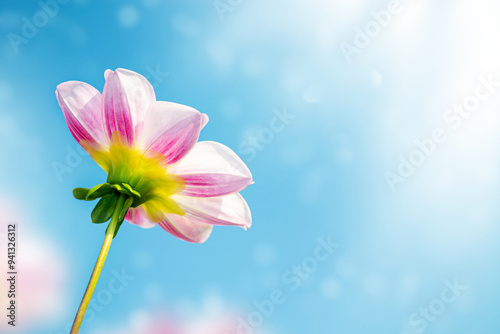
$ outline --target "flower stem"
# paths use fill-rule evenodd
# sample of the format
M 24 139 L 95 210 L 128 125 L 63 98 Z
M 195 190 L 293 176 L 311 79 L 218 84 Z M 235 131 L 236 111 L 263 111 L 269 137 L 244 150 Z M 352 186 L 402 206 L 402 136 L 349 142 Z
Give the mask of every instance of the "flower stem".
M 101 272 L 114 236 L 115 229 L 117 226 L 121 212 L 122 212 L 126 196 L 121 193 L 115 208 L 105 236 L 105 238 L 93 271 L 84 295 L 77 312 L 70 334 L 76 334 L 78 333 L 87 308 L 92 296 Z

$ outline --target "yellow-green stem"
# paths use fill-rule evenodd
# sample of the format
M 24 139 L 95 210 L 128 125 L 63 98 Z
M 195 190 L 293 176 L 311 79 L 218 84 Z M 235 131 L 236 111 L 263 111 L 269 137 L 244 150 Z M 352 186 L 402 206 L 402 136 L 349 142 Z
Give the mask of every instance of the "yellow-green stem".
M 76 334 L 78 333 L 87 308 L 91 299 L 108 253 L 114 234 L 115 229 L 119 220 L 119 217 L 123 207 L 126 197 L 125 195 L 121 194 L 114 210 L 113 215 L 109 224 L 101 250 L 84 295 L 77 312 L 70 334 Z

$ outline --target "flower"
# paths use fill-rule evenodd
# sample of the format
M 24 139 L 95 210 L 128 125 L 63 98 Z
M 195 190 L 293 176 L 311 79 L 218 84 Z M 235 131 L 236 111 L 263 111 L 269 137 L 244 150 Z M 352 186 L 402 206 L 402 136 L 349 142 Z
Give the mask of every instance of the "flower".
M 210 141 L 197 142 L 201 129 L 208 123 L 208 116 L 190 107 L 170 102 L 157 101 L 152 85 L 142 76 L 125 68 L 114 71 L 108 70 L 104 74 L 106 80 L 102 94 L 92 86 L 84 82 L 68 81 L 57 86 L 56 95 L 69 129 L 73 136 L 99 166 L 108 173 L 107 183 L 89 192 L 83 199 L 88 199 L 88 195 L 117 190 L 130 194 L 130 208 L 124 217 L 128 222 L 147 228 L 158 225 L 176 237 L 189 242 L 198 243 L 206 241 L 212 230 L 213 225 L 234 225 L 246 228 L 251 227 L 251 215 L 247 204 L 239 192 L 252 183 L 252 175 L 242 160 L 229 148 L 219 143 Z

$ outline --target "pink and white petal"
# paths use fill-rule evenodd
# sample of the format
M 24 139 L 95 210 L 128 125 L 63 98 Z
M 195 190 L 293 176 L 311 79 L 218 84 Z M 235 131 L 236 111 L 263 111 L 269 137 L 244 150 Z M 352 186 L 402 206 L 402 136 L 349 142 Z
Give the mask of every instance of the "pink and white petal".
M 187 216 L 181 216 L 173 214 L 166 214 L 165 219 L 159 223 L 162 228 L 171 234 L 180 239 L 193 243 L 202 243 L 206 241 L 212 232 L 213 226 L 206 224 L 197 222 L 194 220 Z
M 185 156 L 197 142 L 202 126 L 204 119 L 203 114 L 193 108 L 176 103 L 159 101 L 153 104 L 147 113 L 144 124 L 144 135 L 139 145 L 143 149 L 148 151 L 160 153 L 164 156 L 168 164 L 173 164 Z
M 144 119 L 147 110 L 156 100 L 154 89 L 147 79 L 135 72 L 124 69 L 118 69 L 115 71 L 106 70 L 105 75 L 106 81 L 103 92 L 103 112 L 106 134 L 111 139 L 112 135 L 115 131 L 119 132 L 129 145 L 133 145 L 134 141 L 141 136 L 144 126 Z
M 140 206 L 136 208 L 130 208 L 127 213 L 125 217 L 125 218 L 129 223 L 134 224 L 140 226 L 144 228 L 151 228 L 157 225 L 157 223 L 151 222 L 148 218 L 147 214 L 141 206 Z
M 225 196 L 205 198 L 193 197 L 178 195 L 172 195 L 171 197 L 186 213 L 183 217 L 190 218 L 190 220 L 198 223 L 202 223 L 214 225 L 232 225 L 239 226 L 245 229 L 249 228 L 252 223 L 251 212 L 244 198 L 238 192 Z
M 102 97 L 99 91 L 87 83 L 75 81 L 68 81 L 57 86 L 56 93 L 57 98 L 70 131 L 75 139 L 79 142 L 83 141 L 87 144 L 107 145 L 108 140 L 105 133 L 103 120 L 101 110 Z
M 198 142 L 191 151 L 181 160 L 170 168 L 169 172 L 173 173 L 183 178 L 186 183 L 186 187 L 181 193 L 182 195 L 198 197 L 210 197 L 221 196 L 241 191 L 253 182 L 251 172 L 237 154 L 228 147 L 219 143 L 210 141 Z

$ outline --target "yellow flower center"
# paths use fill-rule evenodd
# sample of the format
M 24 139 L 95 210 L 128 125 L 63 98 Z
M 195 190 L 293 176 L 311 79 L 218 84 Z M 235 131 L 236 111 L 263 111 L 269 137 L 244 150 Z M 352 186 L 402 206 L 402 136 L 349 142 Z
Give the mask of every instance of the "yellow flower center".
M 112 139 L 108 149 L 104 149 L 101 147 L 97 147 L 81 142 L 96 163 L 108 173 L 107 182 L 111 184 L 127 183 L 135 190 L 140 193 L 141 198 L 133 202 L 132 208 L 142 205 L 151 220 L 155 222 L 160 222 L 163 218 L 165 213 L 171 213 L 181 215 L 186 214 L 182 209 L 170 196 L 181 192 L 185 187 L 185 181 L 179 176 L 167 172 L 167 164 L 162 154 L 155 152 L 144 152 L 128 145 L 118 132 L 113 132 Z

